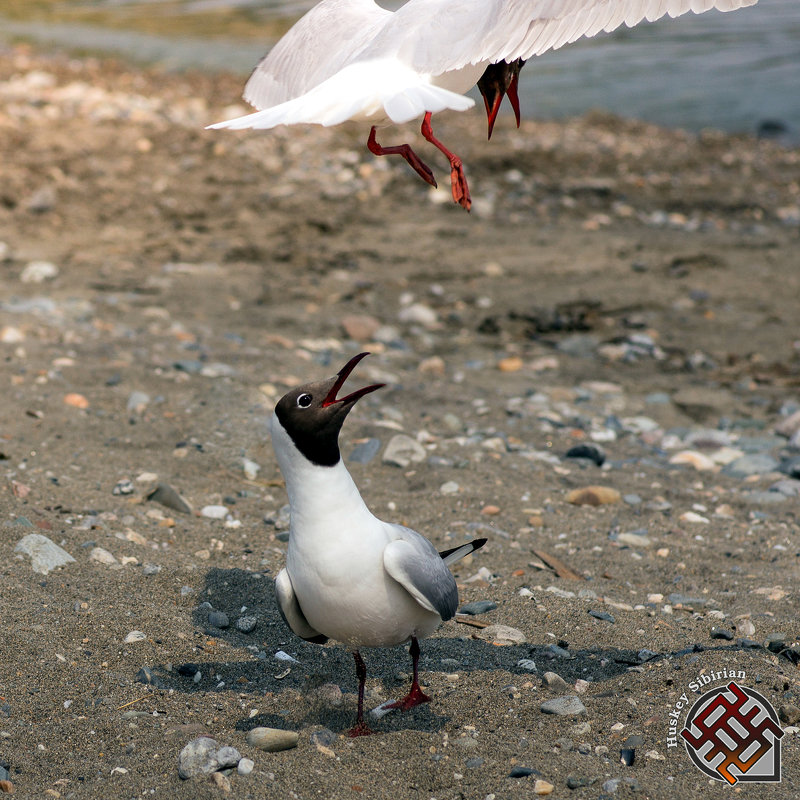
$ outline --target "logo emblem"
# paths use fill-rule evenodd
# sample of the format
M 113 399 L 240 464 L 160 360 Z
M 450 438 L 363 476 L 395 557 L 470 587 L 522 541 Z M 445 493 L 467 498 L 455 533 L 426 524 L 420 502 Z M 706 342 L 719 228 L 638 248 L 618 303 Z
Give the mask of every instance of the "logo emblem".
M 696 766 L 713 780 L 726 781 L 730 786 L 742 782 L 777 782 L 781 781 L 780 760 L 780 741 L 784 734 L 773 706 L 758 692 L 732 681 L 726 686 L 721 686 L 702 695 L 689 710 L 684 727 L 680 732 L 688 754 Z

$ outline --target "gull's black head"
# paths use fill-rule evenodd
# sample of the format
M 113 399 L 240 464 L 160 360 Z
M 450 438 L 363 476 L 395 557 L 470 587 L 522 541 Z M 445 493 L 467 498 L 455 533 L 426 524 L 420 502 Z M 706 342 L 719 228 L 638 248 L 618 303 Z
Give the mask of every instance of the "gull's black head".
M 354 368 L 368 353 L 364 352 L 352 358 L 334 377 L 295 388 L 282 397 L 275 407 L 275 415 L 300 452 L 311 462 L 320 466 L 334 466 L 339 460 L 338 436 L 344 420 L 359 398 L 382 387 L 386 384 L 373 384 L 357 390 L 339 399 L 337 394 Z

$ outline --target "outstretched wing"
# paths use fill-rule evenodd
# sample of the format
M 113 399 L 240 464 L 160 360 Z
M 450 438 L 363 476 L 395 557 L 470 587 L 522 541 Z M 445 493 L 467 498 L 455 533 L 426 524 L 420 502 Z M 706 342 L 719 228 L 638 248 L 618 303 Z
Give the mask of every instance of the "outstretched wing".
M 418 70 L 435 76 L 473 64 L 524 59 L 558 48 L 581 37 L 591 37 L 602 31 L 610 32 L 624 24 L 631 27 L 644 20 L 653 21 L 666 15 L 677 17 L 690 11 L 700 13 L 713 9 L 728 11 L 755 4 L 756 0 L 410 0 L 380 28 L 372 43 L 358 57 L 370 57 L 375 53 L 397 54 L 398 58 Z
M 458 603 L 458 593 L 454 577 L 431 543 L 426 539 L 410 529 L 403 529 L 405 537 L 391 542 L 385 547 L 383 559 L 385 568 L 391 577 L 403 586 L 422 607 L 439 614 L 442 620 L 448 620 L 455 614 Z
M 376 30 L 391 16 L 391 12 L 381 8 L 372 0 L 323 0 L 298 21 L 257 65 L 246 84 L 243 95 L 245 100 L 259 110 L 268 108 L 300 96 L 332 76 L 348 63 L 374 38 Z
M 296 596 L 287 570 L 285 568 L 280 571 L 275 580 L 275 587 L 279 610 L 285 622 L 298 637 L 319 644 L 324 644 L 329 638 L 311 627 L 302 611 Z

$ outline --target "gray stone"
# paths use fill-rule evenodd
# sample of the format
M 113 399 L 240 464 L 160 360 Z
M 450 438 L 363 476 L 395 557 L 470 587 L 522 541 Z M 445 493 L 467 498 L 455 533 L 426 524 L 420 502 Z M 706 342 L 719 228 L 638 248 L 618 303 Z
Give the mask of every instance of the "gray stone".
M 179 493 L 166 483 L 159 483 L 154 490 L 149 493 L 146 499 L 149 501 L 156 502 L 166 507 L 179 512 L 189 514 L 192 512 L 192 507 Z
M 206 736 L 200 736 L 190 742 L 184 747 L 179 756 L 179 777 L 185 779 L 205 775 L 236 766 L 242 757 L 235 748 L 228 746 L 221 747 L 216 740 Z
M 481 600 L 468 603 L 464 605 L 459 609 L 459 613 L 471 615 L 479 615 L 498 608 L 495 602 L 488 600 Z
M 706 598 L 696 597 L 677 593 L 673 593 L 668 596 L 668 601 L 670 605 L 693 606 L 705 606 L 708 601 Z
M 712 639 L 718 639 L 730 641 L 734 640 L 734 633 L 729 630 L 717 627 L 712 627 L 710 634 Z
M 607 612 L 594 610 L 588 610 L 589 615 L 597 619 L 609 622 L 613 624 L 615 623 L 615 619 L 612 615 Z
M 214 627 L 222 629 L 228 628 L 230 624 L 228 615 L 224 612 L 213 610 L 208 614 L 208 624 Z
M 800 708 L 793 704 L 783 704 L 778 710 L 778 714 L 781 721 L 789 725 L 794 725 L 800 721 Z
M 266 727 L 256 727 L 248 732 L 246 738 L 248 745 L 269 752 L 278 752 L 296 747 L 300 736 L 297 732 Z
M 348 460 L 355 463 L 367 464 L 376 456 L 380 449 L 381 445 L 381 440 L 377 438 L 370 438 L 354 447 L 351 452 Z
M 257 627 L 257 618 L 253 616 L 244 616 L 237 619 L 235 625 L 236 629 L 243 633 L 249 634 Z
M 34 572 L 45 575 L 57 568 L 76 561 L 69 553 L 42 534 L 31 533 L 22 538 L 15 547 L 15 552 L 23 553 L 31 558 L 31 567 Z
M 747 454 L 736 459 L 723 467 L 722 472 L 725 474 L 733 477 L 744 478 L 754 475 L 777 471 L 780 463 L 769 455 L 756 453 L 757 454 Z
M 129 396 L 126 405 L 126 410 L 130 413 L 141 414 L 150 402 L 150 397 L 147 393 L 140 391 L 133 391 Z
M 574 716 L 588 712 L 585 707 L 576 695 L 568 695 L 545 701 L 540 705 L 540 709 L 543 713 L 561 716 Z
M 397 434 L 392 437 L 388 443 L 382 459 L 384 463 L 404 468 L 424 460 L 427 454 L 424 448 L 414 439 L 404 434 Z
M 246 758 L 241 758 L 238 763 L 237 767 L 237 771 L 239 775 L 246 776 L 250 774 L 253 770 L 255 765 L 253 760 Z

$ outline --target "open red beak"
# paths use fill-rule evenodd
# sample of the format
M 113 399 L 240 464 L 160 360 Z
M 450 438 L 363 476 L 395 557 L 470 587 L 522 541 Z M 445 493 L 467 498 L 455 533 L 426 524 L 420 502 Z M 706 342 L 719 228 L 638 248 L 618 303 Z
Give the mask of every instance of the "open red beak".
M 367 386 L 349 394 L 342 398 L 337 398 L 337 394 L 351 373 L 359 362 L 370 354 L 367 352 L 363 352 L 351 358 L 337 374 L 337 378 L 335 382 L 322 403 L 322 407 L 326 407 L 338 403 L 353 403 L 365 395 L 378 389 L 386 385 L 382 383 Z

